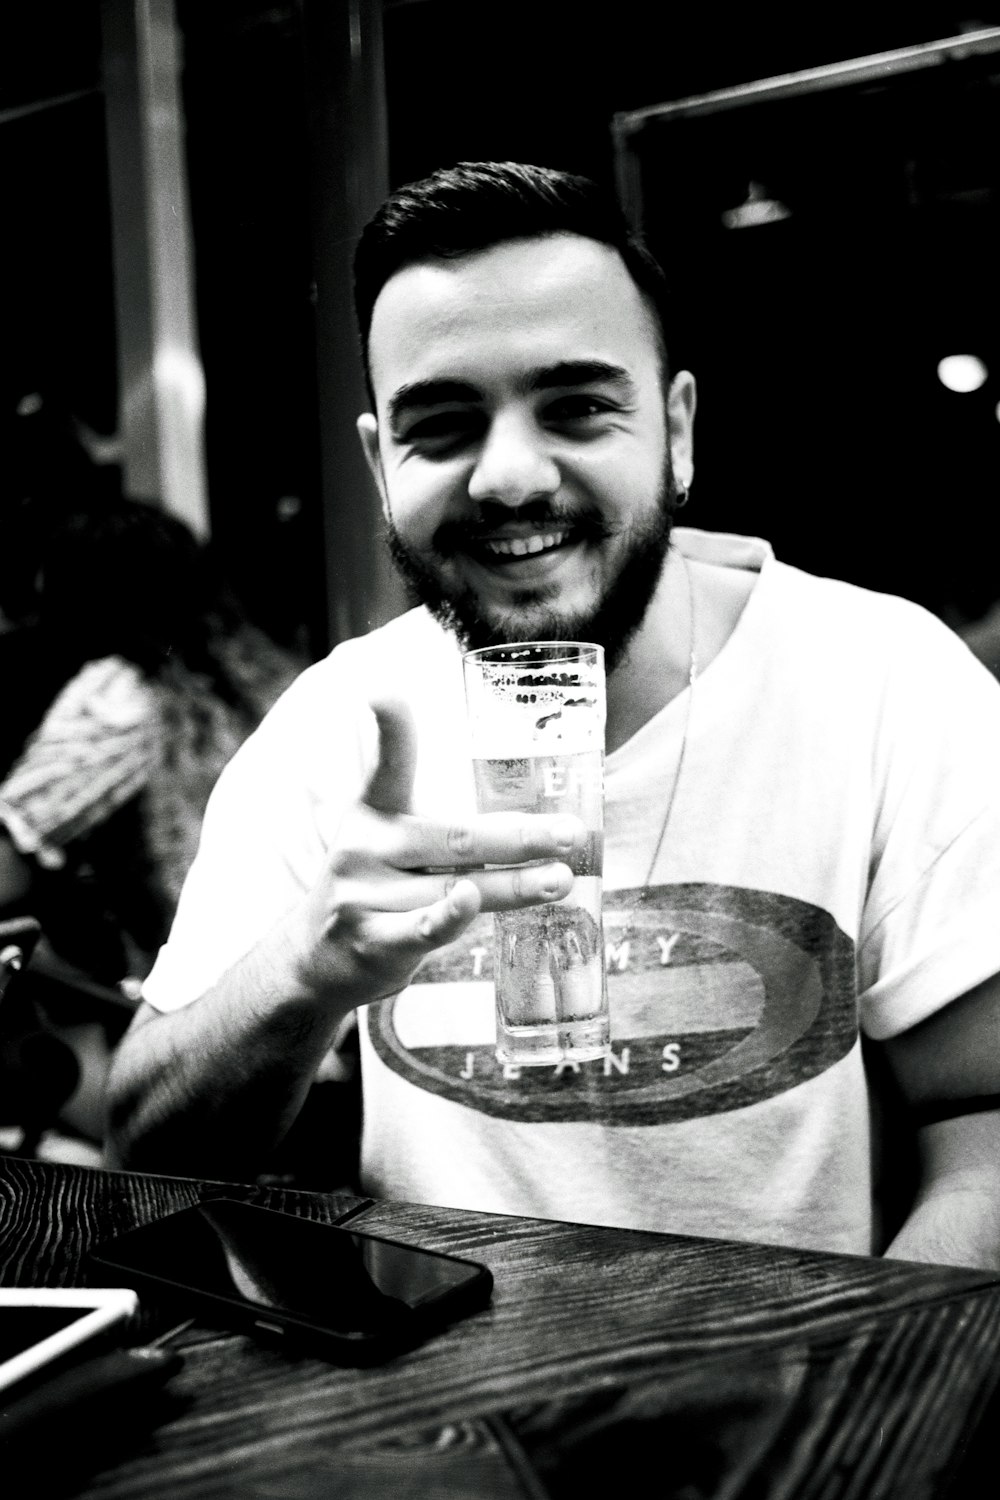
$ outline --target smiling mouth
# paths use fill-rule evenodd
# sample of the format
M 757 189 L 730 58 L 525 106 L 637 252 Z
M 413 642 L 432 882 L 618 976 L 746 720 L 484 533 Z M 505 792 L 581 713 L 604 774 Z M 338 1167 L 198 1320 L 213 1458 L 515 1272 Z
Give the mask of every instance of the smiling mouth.
M 598 546 L 612 534 L 602 517 L 586 509 L 574 514 L 554 514 L 547 503 L 528 503 L 517 511 L 484 502 L 481 514 L 475 522 L 451 520 L 443 522 L 433 539 L 435 554 L 443 562 L 464 557 L 500 575 L 510 570 L 512 579 L 523 571 L 528 579 L 535 571 L 550 572 L 561 556 L 568 556 L 582 546 Z
M 570 538 L 570 533 L 567 529 L 524 536 L 484 539 L 479 544 L 483 552 L 491 559 L 499 560 L 523 558 L 553 551 L 564 545 Z

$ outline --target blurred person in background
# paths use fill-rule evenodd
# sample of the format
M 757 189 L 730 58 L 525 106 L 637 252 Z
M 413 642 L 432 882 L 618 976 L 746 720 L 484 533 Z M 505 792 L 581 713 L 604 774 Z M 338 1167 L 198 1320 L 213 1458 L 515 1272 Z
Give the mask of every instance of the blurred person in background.
M 169 928 L 181 884 L 196 850 L 205 803 L 222 767 L 304 665 L 245 619 L 215 566 L 214 558 L 181 521 L 147 503 L 125 498 L 90 472 L 69 443 L 60 461 L 68 487 L 59 493 L 48 471 L 33 487 L 26 473 L 0 509 L 0 681 L 5 705 L 0 732 L 0 918 L 29 913 L 41 922 L 43 937 L 36 959 L 17 987 L 49 1024 L 75 1044 L 83 1078 L 67 1123 L 100 1140 L 101 1085 L 109 1047 L 127 1021 L 143 978 Z

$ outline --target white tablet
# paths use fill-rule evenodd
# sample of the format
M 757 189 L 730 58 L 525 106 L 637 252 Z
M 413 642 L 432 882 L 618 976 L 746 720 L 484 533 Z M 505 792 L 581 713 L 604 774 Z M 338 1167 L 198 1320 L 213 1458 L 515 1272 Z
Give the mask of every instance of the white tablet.
M 0 1288 L 0 1395 L 25 1378 L 127 1322 L 137 1311 L 139 1304 L 136 1292 L 126 1289 L 80 1289 Z

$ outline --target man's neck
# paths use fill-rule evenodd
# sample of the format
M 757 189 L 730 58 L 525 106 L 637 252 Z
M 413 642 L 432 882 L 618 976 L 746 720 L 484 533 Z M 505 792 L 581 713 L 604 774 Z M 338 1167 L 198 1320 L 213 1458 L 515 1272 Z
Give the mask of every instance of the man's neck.
M 693 643 L 699 674 L 703 673 L 731 636 L 753 588 L 757 575 L 715 565 L 687 560 L 672 545 L 644 620 L 622 659 L 608 678 L 607 753 L 619 748 L 689 685 Z M 695 637 L 692 644 L 692 615 Z

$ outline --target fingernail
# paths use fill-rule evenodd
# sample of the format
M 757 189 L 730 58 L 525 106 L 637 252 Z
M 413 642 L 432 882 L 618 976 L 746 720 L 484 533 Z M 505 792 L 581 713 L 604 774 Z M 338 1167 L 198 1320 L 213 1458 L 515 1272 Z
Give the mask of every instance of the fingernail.
M 555 848 L 560 851 L 571 851 L 575 845 L 578 828 L 577 820 L 567 816 L 563 816 L 553 820 L 552 830 Z
M 571 870 L 563 866 L 558 868 L 558 873 L 547 877 L 544 884 L 538 887 L 538 899 L 549 901 L 561 899 L 567 895 L 573 884 L 573 878 Z

